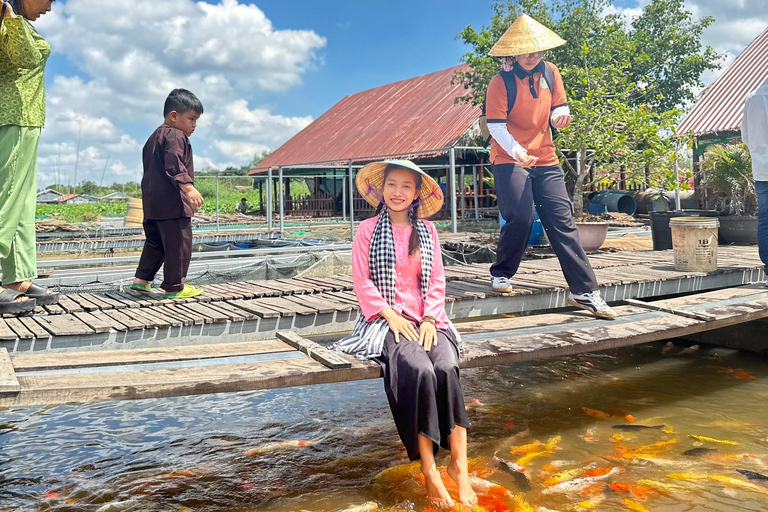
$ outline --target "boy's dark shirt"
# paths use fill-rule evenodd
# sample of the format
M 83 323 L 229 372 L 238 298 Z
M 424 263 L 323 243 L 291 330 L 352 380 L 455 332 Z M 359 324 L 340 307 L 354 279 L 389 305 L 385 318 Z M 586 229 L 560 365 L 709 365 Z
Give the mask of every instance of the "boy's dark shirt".
M 144 171 L 141 185 L 144 219 L 161 220 L 194 216 L 194 211 L 186 194 L 179 188 L 181 184 L 194 184 L 193 156 L 191 145 L 188 138 L 182 131 L 167 125 L 162 124 L 148 139 L 143 149 L 143 163 Z

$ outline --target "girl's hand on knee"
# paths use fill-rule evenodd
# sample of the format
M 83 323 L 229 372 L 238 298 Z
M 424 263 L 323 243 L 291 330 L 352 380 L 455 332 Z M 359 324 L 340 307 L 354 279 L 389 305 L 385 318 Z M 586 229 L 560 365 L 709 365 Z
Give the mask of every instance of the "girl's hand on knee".
M 429 321 L 424 321 L 420 324 L 419 335 L 419 344 L 423 346 L 426 351 L 430 351 L 432 346 L 437 346 L 437 338 L 436 327 L 434 323 Z
M 415 341 L 419 340 L 419 335 L 414 326 L 407 320 L 389 308 L 380 313 L 388 323 L 390 330 L 392 330 L 395 336 L 395 342 L 399 344 L 401 334 L 406 340 Z

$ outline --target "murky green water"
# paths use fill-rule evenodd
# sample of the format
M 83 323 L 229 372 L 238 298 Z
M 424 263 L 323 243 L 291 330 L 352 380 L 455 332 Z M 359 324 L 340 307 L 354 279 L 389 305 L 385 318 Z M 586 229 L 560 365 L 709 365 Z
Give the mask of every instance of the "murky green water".
M 384 469 L 408 462 L 398 440 L 380 380 L 261 392 L 46 408 L 15 409 L 0 411 L 0 511 L 93 511 L 112 503 L 106 510 L 243 511 L 340 510 L 374 500 L 381 507 L 422 510 L 426 506 L 419 483 L 404 470 L 375 479 Z M 465 371 L 462 376 L 471 422 L 469 451 L 476 473 L 488 482 L 518 494 L 520 480 L 497 470 L 492 456 L 523 463 L 531 488 L 521 496 L 536 510 L 574 511 L 577 504 L 592 498 L 596 510 L 703 511 L 768 511 L 768 486 L 758 480 L 748 480 L 737 469 L 768 475 L 768 358 L 722 349 L 707 348 L 681 353 L 681 347 L 662 354 L 662 343 L 542 362 Z M 554 480 L 570 480 L 618 467 L 609 477 L 571 492 L 553 492 Z M 485 499 L 489 510 L 524 510 L 502 495 L 497 500 Z M 617 416 L 602 420 L 584 413 L 583 407 Z M 665 426 L 635 431 L 617 430 L 614 426 Z M 304 440 L 306 446 L 278 445 L 268 443 Z M 691 434 L 738 444 L 696 440 Z M 530 444 L 551 440 L 549 450 Z M 530 453 L 544 452 L 525 461 L 526 444 Z

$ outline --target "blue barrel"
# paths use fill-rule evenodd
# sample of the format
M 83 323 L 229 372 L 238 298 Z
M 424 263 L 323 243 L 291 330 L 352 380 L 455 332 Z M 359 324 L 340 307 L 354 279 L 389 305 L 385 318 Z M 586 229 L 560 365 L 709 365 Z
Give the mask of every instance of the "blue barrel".
M 630 193 L 626 191 L 610 190 L 605 190 L 590 194 L 589 198 L 591 203 L 602 204 L 606 205 L 608 212 L 618 212 L 625 213 L 629 215 L 634 215 L 636 211 L 636 202 Z
M 535 247 L 546 245 L 547 241 L 545 236 L 545 232 L 542 224 L 537 212 L 535 212 L 534 222 L 532 226 L 531 234 L 529 238 L 528 245 Z M 500 229 L 504 226 L 506 222 L 499 213 L 499 219 Z

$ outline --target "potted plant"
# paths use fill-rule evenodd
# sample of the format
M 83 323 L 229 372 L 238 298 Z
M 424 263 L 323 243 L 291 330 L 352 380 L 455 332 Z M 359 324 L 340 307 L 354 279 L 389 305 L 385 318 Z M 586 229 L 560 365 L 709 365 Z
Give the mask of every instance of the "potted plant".
M 719 144 L 708 147 L 700 166 L 701 183 L 704 187 L 712 189 L 715 193 L 715 209 L 721 213 L 719 233 L 722 243 L 757 243 L 757 196 L 752 171 L 751 158 L 747 146 L 742 142 L 733 144 Z

